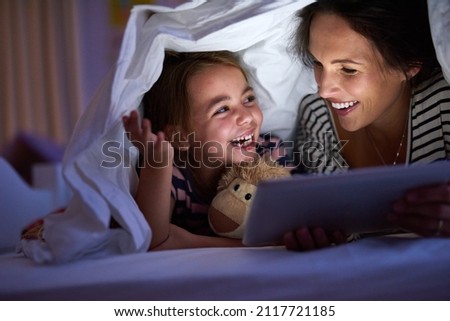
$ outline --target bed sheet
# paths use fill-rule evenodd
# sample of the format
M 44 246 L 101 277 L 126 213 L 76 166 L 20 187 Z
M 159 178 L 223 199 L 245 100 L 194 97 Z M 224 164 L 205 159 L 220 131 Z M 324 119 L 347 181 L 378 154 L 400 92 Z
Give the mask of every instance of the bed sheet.
M 251 248 L 220 248 L 177 250 L 111 256 L 99 259 L 82 260 L 60 265 L 41 265 L 19 255 L 11 254 L 0 256 L 0 300 L 9 300 L 193 300 L 197 301 L 206 300 L 450 300 L 450 239 L 411 239 L 395 237 L 383 237 L 362 240 L 345 245 L 307 253 L 291 252 L 281 247 Z

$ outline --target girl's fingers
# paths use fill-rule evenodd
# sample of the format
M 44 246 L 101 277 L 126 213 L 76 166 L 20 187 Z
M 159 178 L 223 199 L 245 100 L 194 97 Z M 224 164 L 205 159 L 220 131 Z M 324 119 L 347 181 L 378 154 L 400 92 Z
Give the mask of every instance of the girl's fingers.
M 124 116 L 123 118 L 123 122 L 125 130 L 126 131 L 128 136 L 136 136 L 140 133 L 139 117 L 138 113 L 136 111 L 132 111 L 129 116 Z
M 144 139 L 148 141 L 150 140 L 154 140 L 152 136 L 153 136 L 152 133 L 151 123 L 149 119 L 144 118 L 142 121 L 142 123 L 141 127 L 142 133 L 141 134 Z

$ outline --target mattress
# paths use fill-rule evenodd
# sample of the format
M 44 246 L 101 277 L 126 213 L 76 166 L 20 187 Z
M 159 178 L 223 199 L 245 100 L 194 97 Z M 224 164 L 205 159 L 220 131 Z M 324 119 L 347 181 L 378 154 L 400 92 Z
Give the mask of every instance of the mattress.
M 108 256 L 103 258 L 80 260 L 60 265 L 41 265 L 18 254 L 11 253 L 0 256 L 0 300 L 167 300 L 171 301 L 214 300 L 411 300 L 450 300 L 450 294 L 450 239 L 399 238 L 390 236 L 361 240 L 348 244 L 306 253 L 288 251 L 282 247 L 242 248 L 207 248 L 176 250 Z

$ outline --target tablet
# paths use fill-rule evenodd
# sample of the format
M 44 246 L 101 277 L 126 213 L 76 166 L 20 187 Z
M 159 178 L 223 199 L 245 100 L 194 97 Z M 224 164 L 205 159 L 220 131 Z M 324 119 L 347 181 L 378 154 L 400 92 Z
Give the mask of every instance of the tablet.
M 248 246 L 257 246 L 275 244 L 281 241 L 284 233 L 302 226 L 312 227 L 317 226 L 331 231 L 339 229 L 349 233 L 358 233 L 388 230 L 395 228 L 386 220 L 386 216 L 390 211 L 393 201 L 402 197 L 406 190 L 417 186 L 450 182 L 450 161 L 439 161 L 428 165 L 392 166 L 351 170 L 345 173 L 324 175 L 297 175 L 284 179 L 263 181 L 258 185 L 255 197 L 248 214 L 244 234 L 243 243 Z

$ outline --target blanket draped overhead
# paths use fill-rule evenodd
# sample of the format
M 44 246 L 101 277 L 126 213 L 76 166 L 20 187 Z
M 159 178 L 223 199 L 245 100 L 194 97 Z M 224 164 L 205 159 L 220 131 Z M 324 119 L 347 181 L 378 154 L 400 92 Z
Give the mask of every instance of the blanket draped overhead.
M 44 219 L 43 240 L 22 240 L 19 246 L 24 253 L 38 262 L 64 262 L 88 256 L 97 257 L 115 254 L 147 251 L 151 238 L 151 231 L 132 196 L 137 186 L 138 178 L 134 169 L 137 158 L 137 151 L 126 138 L 121 121 L 123 115 L 138 107 L 145 92 L 149 90 L 161 73 L 165 49 L 180 51 L 203 51 L 226 50 L 236 52 L 249 73 L 249 79 L 257 94 L 264 116 L 263 131 L 271 131 L 285 139 L 289 136 L 300 99 L 307 93 L 314 91 L 314 83 L 311 72 L 302 68 L 301 64 L 289 51 L 291 36 L 295 26 L 294 20 L 295 12 L 312 0 L 271 1 L 192 1 L 175 8 L 149 5 L 140 5 L 133 8 L 126 28 L 118 61 L 110 74 L 106 78 L 78 123 L 65 153 L 63 164 L 63 174 L 74 195 L 63 213 L 48 214 Z M 124 228 L 115 230 L 109 227 L 112 217 Z

